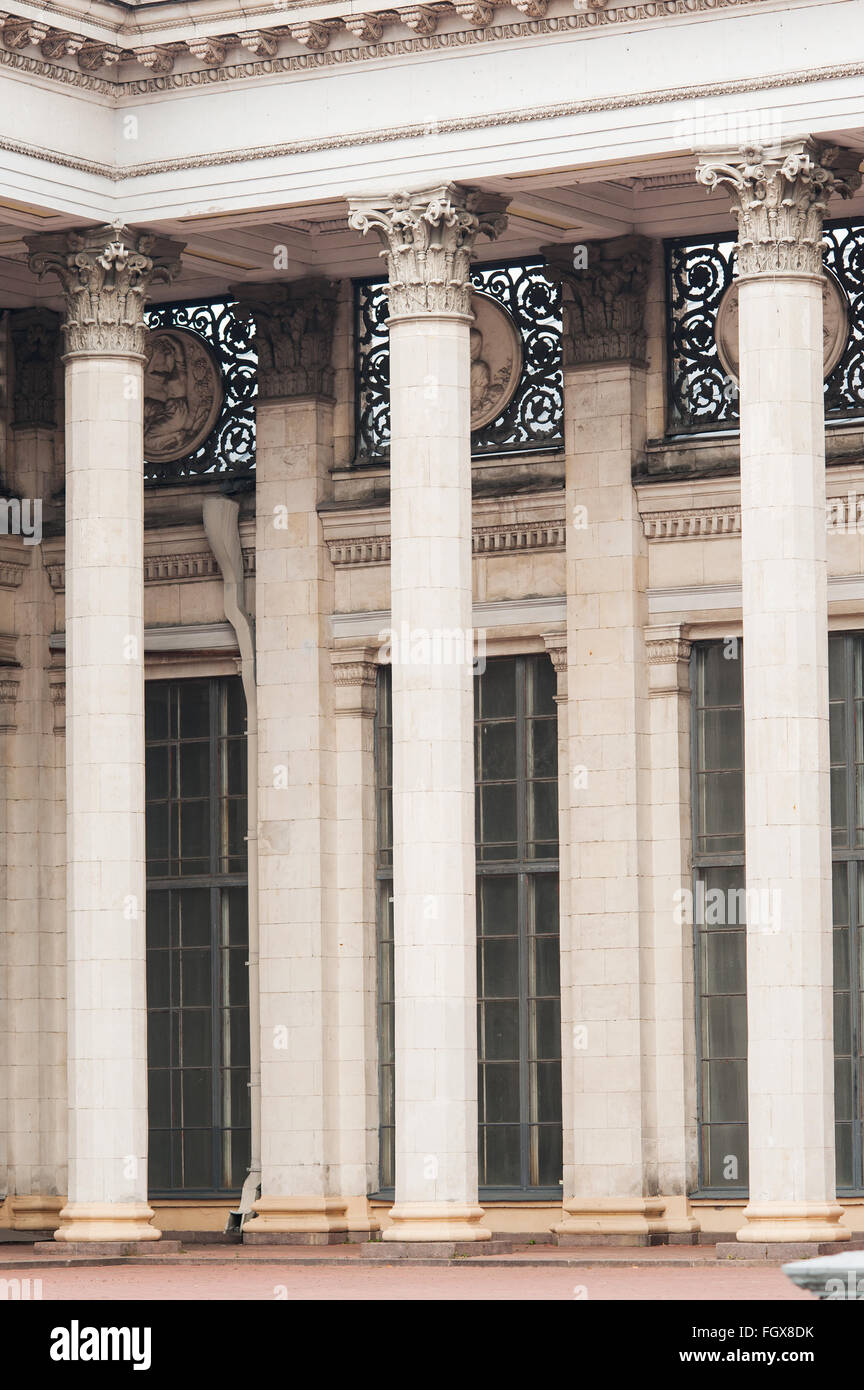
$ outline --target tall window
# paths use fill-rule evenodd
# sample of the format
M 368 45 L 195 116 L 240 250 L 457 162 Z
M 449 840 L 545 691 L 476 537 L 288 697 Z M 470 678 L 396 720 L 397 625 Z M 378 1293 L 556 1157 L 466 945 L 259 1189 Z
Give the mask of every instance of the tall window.
M 147 871 L 147 971 L 150 1188 L 153 1195 L 227 1195 L 239 1192 L 248 1168 L 250 1149 L 247 872 L 245 703 L 239 678 L 148 682 L 146 689 Z
M 694 862 L 700 1052 L 701 1187 L 706 1191 L 741 1192 L 747 1188 L 747 1107 L 746 936 L 744 891 L 744 857 L 743 723 L 740 643 L 709 643 L 694 649 Z M 864 637 L 854 634 L 832 636 L 829 643 L 834 934 L 834 1007 L 836 1179 L 840 1193 L 864 1192 L 862 1133 L 864 1126 L 864 976 Z
M 485 1198 L 517 1192 L 560 1195 L 562 1162 L 560 997 L 559 968 L 557 722 L 554 670 L 547 656 L 494 659 L 475 680 L 475 748 L 477 872 L 479 1179 Z M 379 830 L 379 1047 L 381 1095 L 381 1187 L 391 1188 L 395 1179 L 391 724 L 390 671 L 381 671 L 377 725 Z

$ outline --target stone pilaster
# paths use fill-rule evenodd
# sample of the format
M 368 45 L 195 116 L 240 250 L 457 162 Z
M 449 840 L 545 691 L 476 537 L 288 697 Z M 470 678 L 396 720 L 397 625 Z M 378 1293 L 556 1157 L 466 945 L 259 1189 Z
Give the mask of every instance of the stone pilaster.
M 391 634 L 387 635 L 393 671 L 393 766 L 396 1047 L 396 1199 L 384 1240 L 447 1242 L 488 1238 L 477 1201 L 477 1069 L 471 535 L 470 372 L 470 257 L 478 233 L 497 234 L 503 224 L 501 201 L 452 184 L 389 197 L 352 200 L 351 225 L 382 238 L 389 276 L 391 395 Z
M 43 1232 L 55 1229 L 66 1188 L 67 1111 L 66 1095 L 65 872 L 63 750 L 54 740 L 48 671 L 48 638 L 54 626 L 54 599 L 39 546 L 10 537 L 5 544 L 16 547 L 22 564 L 21 581 L 12 598 L 17 661 L 15 714 L 6 736 L 6 881 L 4 926 L 9 964 L 5 995 L 10 1027 L 5 1059 L 15 1078 L 9 1089 L 8 1148 L 11 1223 L 14 1228 Z M 32 523 L 39 522 L 32 538 L 37 542 L 52 510 L 52 496 L 57 488 L 55 383 L 59 368 L 60 315 L 41 309 L 25 309 L 11 313 L 13 425 L 8 479 Z M 0 730 L 4 726 L 2 696 L 4 682 L 0 681 Z
M 147 1241 L 159 1238 L 147 1200 L 147 1089 L 146 1066 L 143 646 L 143 422 L 144 302 L 151 281 L 172 275 L 180 247 L 114 225 L 27 238 L 33 271 L 58 277 L 64 300 L 66 429 L 67 967 L 69 1142 L 68 1197 L 55 1238 L 64 1241 Z
M 691 643 L 681 625 L 656 625 L 645 628 L 647 671 L 648 804 L 650 808 L 642 949 L 643 973 L 643 1041 L 645 1060 L 645 1141 L 647 1178 L 668 1199 L 662 1227 L 679 1235 L 699 1229 L 688 1208 L 688 1194 L 697 1184 L 696 1071 L 693 947 L 691 899 L 690 738 L 691 714 L 690 660 Z
M 556 1229 L 561 1241 L 620 1239 L 633 1244 L 663 1230 L 664 1203 L 649 1196 L 645 1138 L 642 1059 L 644 1010 L 640 926 L 645 847 L 647 688 L 645 648 L 647 553 L 630 473 L 645 441 L 644 303 L 650 245 L 642 238 L 627 237 L 589 245 L 586 269 L 573 270 L 572 248 L 550 248 L 546 255 L 563 291 L 567 537 L 568 781 L 562 832 L 562 873 L 569 910 L 562 922 L 562 1034 L 564 1129 L 564 1215 Z
M 336 1005 L 328 1092 L 329 1120 L 339 1190 L 354 1197 L 349 1206 L 349 1228 L 375 1230 L 379 1225 L 367 1215 L 364 1194 L 377 1186 L 378 1146 L 376 858 L 375 736 L 374 725 L 377 701 L 377 646 L 341 646 L 331 653 L 334 684 L 336 775 L 336 822 L 337 946 L 333 959 Z
M 262 1193 L 243 1235 L 251 1241 L 324 1241 L 347 1230 L 348 1197 L 337 1189 L 328 1130 L 331 1082 L 327 1047 L 336 1012 L 333 963 L 336 894 L 335 851 L 336 806 L 333 695 L 329 624 L 333 609 L 333 578 L 317 509 L 328 498 L 332 463 L 333 414 L 331 352 L 337 286 L 319 278 L 287 283 L 246 285 L 235 290 L 243 310 L 254 317 L 260 362 L 256 422 L 256 652 L 259 746 L 259 822 L 258 833 L 261 1055 Z
M 826 503 L 824 445 L 821 230 L 830 195 L 848 196 L 859 184 L 858 155 L 802 140 L 767 149 L 749 149 L 707 156 L 699 163 L 698 182 L 731 192 L 738 231 L 742 556 L 747 902 L 771 901 L 770 926 L 748 909 L 747 953 L 750 1198 L 739 1242 L 831 1242 L 848 1238 L 835 1197 L 832 1008 L 832 915 L 828 720 Z

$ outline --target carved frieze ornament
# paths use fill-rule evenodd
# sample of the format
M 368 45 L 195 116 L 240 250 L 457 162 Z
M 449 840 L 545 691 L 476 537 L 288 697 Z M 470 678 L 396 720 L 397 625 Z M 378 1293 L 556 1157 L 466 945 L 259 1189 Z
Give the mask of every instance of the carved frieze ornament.
M 371 228 L 385 245 L 381 254 L 387 258 L 390 321 L 421 314 L 471 316 L 470 264 L 472 251 L 479 233 L 495 240 L 506 226 L 506 199 L 454 184 L 445 184 L 412 192 L 401 192 L 389 197 L 352 199 L 349 226 L 366 234 Z
M 13 405 L 13 422 L 17 427 L 52 426 L 56 424 L 55 401 L 55 372 L 60 331 L 60 318 L 56 313 L 42 308 L 30 308 L 13 312 L 10 317 L 14 370 Z
M 772 148 L 746 146 L 737 151 L 702 156 L 695 176 L 710 191 L 722 186 L 733 194 L 732 212 L 738 227 L 738 277 L 787 273 L 822 275 L 822 222 L 831 196 L 850 197 L 861 184 L 860 153 L 843 148 L 823 145 L 809 138 L 786 141 Z
M 144 320 L 145 299 L 152 281 L 168 280 L 179 271 L 181 244 L 156 236 L 127 229 L 119 220 L 107 225 L 60 233 L 40 234 L 24 237 L 30 252 L 29 265 L 40 279 L 52 272 L 60 281 L 67 310 L 63 327 L 67 354 L 98 353 L 146 356 L 147 332 Z
M 300 280 L 241 285 L 231 289 L 239 302 L 237 311 L 255 319 L 259 399 L 273 399 L 303 396 L 333 396 L 334 383 L 332 356 L 333 335 L 338 289 L 337 283 L 318 277 L 307 277 Z
M 605 362 L 644 362 L 646 350 L 644 319 L 651 245 L 647 238 L 632 235 L 574 246 L 556 245 L 543 248 L 551 275 L 562 284 L 563 334 L 564 366 L 586 365 Z

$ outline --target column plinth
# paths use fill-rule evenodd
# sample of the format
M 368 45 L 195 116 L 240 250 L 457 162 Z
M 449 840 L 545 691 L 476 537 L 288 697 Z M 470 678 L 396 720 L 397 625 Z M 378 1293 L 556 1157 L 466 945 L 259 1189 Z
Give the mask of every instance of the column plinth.
M 489 1239 L 477 1201 L 477 1070 L 470 395 L 470 257 L 478 233 L 495 236 L 502 227 L 501 202 L 452 184 L 386 199 L 358 199 L 352 205 L 351 225 L 365 232 L 373 228 L 385 244 L 389 276 L 391 392 L 391 630 L 380 635 L 392 667 L 395 987 L 396 1197 L 385 1241 L 438 1243 Z
M 738 229 L 744 726 L 750 1204 L 736 1239 L 745 1242 L 825 1242 L 848 1239 L 835 1198 L 833 1045 L 831 826 L 829 773 L 826 501 L 824 439 L 821 221 L 832 193 L 848 196 L 860 183 L 859 156 L 804 140 L 768 149 L 748 149 L 703 159 L 697 178 L 710 189 L 723 185 L 731 191 Z

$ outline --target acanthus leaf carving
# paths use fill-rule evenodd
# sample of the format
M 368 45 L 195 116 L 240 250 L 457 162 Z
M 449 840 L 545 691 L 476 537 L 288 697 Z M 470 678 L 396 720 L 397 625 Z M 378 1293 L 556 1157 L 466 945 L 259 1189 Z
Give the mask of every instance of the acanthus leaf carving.
M 563 352 L 565 367 L 612 361 L 645 361 L 646 337 L 644 325 L 646 291 L 651 247 L 648 238 L 631 235 L 588 244 L 585 268 L 574 268 L 573 247 L 561 244 L 543 248 L 552 276 L 562 284 L 563 332 Z
M 227 42 L 223 39 L 212 37 L 198 40 L 186 40 L 186 45 L 192 55 L 198 58 L 208 66 L 220 66 L 224 63 L 227 49 Z
M 422 313 L 470 317 L 470 263 L 474 244 L 479 233 L 495 239 L 506 227 L 505 199 L 453 183 L 411 192 L 400 192 L 388 198 L 352 198 L 349 225 L 364 234 L 373 229 L 383 243 L 382 256 L 387 257 L 390 320 Z
M 247 284 L 231 289 L 239 302 L 237 312 L 251 317 L 255 320 L 258 358 L 258 399 L 282 399 L 303 396 L 332 396 L 334 385 L 332 346 L 338 287 L 336 283 L 319 277 L 308 277 L 300 280 Z
M 400 20 L 413 32 L 423 36 L 428 36 L 434 34 L 437 28 L 439 16 L 437 10 L 429 6 L 421 5 L 414 5 L 397 11 Z
M 325 23 L 309 22 L 290 25 L 291 37 L 305 48 L 315 52 L 322 51 L 328 47 L 331 36 L 331 27 Z
M 137 50 L 135 56 L 137 60 L 155 74 L 167 74 L 173 71 L 175 60 L 175 55 L 171 50 L 157 46 Z
M 78 53 L 86 41 L 83 37 L 65 33 L 58 30 L 51 30 L 41 42 L 40 49 L 43 56 L 49 59 L 54 59 L 68 55 L 73 56 Z
M 372 14 L 359 14 L 344 17 L 343 22 L 347 30 L 357 38 L 366 43 L 376 43 L 380 41 L 383 31 L 383 22 L 380 16 Z
M 848 199 L 861 184 L 860 153 L 806 139 L 781 143 L 775 147 L 745 146 L 738 150 L 702 157 L 695 178 L 711 192 L 722 186 L 733 193 L 732 213 L 738 226 L 738 277 L 787 273 L 822 275 L 822 230 L 824 214 L 833 194 Z
M 49 32 L 49 28 L 47 24 L 36 23 L 29 20 L 10 17 L 3 25 L 2 36 L 4 46 L 13 51 L 19 51 L 30 45 L 41 44 Z
M 114 353 L 145 356 L 147 330 L 144 321 L 144 303 L 150 284 L 155 280 L 169 280 L 179 269 L 179 255 L 183 245 L 146 233 L 133 232 L 116 219 L 112 224 L 68 232 L 41 234 L 24 237 L 30 252 L 30 268 L 41 278 L 49 272 L 58 276 L 65 300 L 66 314 L 63 329 L 67 354 L 84 353 Z
M 60 329 L 59 315 L 43 308 L 29 308 L 12 312 L 10 319 L 14 369 L 13 416 L 15 426 L 37 426 L 52 427 L 56 424 L 55 411 L 55 369 Z
M 240 45 L 259 57 L 275 57 L 278 47 L 278 40 L 272 35 L 262 30 L 255 30 L 239 34 Z
M 481 28 L 486 27 L 493 22 L 495 11 L 495 6 L 487 0 L 453 0 L 453 7 L 460 17 Z

